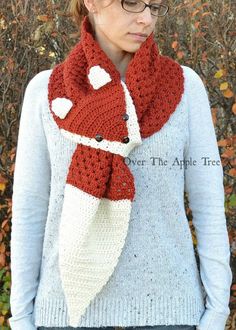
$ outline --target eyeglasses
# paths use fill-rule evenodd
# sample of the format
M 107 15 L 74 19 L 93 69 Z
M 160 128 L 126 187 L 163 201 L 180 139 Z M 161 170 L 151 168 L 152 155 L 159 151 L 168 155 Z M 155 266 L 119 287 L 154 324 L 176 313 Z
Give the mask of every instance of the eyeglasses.
M 152 2 L 152 4 L 147 4 L 141 0 L 121 0 L 121 4 L 123 9 L 129 12 L 131 12 L 136 13 L 144 11 L 146 7 L 149 7 L 153 16 L 162 16 L 166 15 L 169 9 L 170 8 L 166 5 L 155 2 Z

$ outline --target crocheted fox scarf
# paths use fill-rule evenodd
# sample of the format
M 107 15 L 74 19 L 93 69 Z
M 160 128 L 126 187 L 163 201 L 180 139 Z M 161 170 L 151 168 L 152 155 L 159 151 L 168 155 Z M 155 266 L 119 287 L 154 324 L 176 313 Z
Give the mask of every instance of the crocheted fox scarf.
M 124 159 L 135 147 L 142 145 L 142 139 L 147 138 L 161 129 L 175 110 L 181 99 L 184 89 L 184 78 L 181 66 L 169 57 L 160 55 L 153 33 L 143 42 L 132 58 L 128 65 L 125 77 L 125 83 L 121 80 L 121 76 L 113 63 L 95 40 L 89 17 L 85 16 L 81 25 L 81 38 L 62 63 L 55 66 L 50 77 L 48 88 L 49 107 L 53 117 L 62 135 L 76 144 L 68 169 L 64 192 L 64 197 L 59 229 L 59 264 L 61 280 L 68 311 L 68 326 L 78 327 L 86 309 L 94 297 L 99 293 L 114 271 L 123 248 L 128 229 L 132 203 L 135 193 L 134 178 Z

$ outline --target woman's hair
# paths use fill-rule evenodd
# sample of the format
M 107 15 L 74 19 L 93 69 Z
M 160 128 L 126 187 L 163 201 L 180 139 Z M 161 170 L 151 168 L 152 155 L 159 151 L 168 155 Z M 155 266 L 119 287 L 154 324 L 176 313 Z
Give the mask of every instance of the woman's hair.
M 93 27 L 93 15 L 89 12 L 84 4 L 84 1 L 82 0 L 70 0 L 69 6 L 68 7 L 68 11 L 78 28 L 80 35 L 80 30 L 82 21 L 84 17 L 84 16 L 88 15 Z M 109 7 L 107 6 L 111 5 L 114 0 L 109 0 L 106 6 L 103 5 L 103 7 Z
M 89 12 L 84 4 L 83 0 L 71 0 L 68 7 L 68 10 L 74 20 L 74 21 L 79 29 L 80 31 L 81 24 L 84 17 L 85 16 L 89 14 Z

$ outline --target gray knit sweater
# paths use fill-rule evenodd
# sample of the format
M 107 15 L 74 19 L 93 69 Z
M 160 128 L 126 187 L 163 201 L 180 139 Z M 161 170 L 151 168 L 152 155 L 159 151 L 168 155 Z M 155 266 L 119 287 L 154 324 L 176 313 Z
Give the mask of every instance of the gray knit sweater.
M 107 283 L 88 307 L 78 327 L 168 325 L 197 325 L 200 330 L 223 330 L 230 311 L 228 307 L 232 275 L 229 263 L 230 253 L 224 206 L 223 173 L 207 93 L 202 81 L 196 72 L 187 66 L 183 66 L 185 82 L 185 89 L 181 102 L 166 124 L 158 132 L 143 140 L 142 145 L 132 150 L 126 162 L 134 176 L 136 191 L 133 203 L 128 234 L 117 267 Z M 76 144 L 62 136 L 49 111 L 47 96 L 48 80 L 52 70 L 45 70 L 36 75 L 28 84 L 25 94 L 20 123 L 14 176 L 11 245 L 11 262 L 12 282 L 10 299 L 12 316 L 9 320 L 12 330 L 35 330 L 37 326 L 54 327 L 66 327 L 68 323 L 66 306 L 60 280 L 58 262 L 58 230 L 65 183 L 67 172 Z M 197 251 L 200 258 L 200 273 L 197 266 L 191 234 L 184 206 L 184 190 L 187 192 L 198 242 Z

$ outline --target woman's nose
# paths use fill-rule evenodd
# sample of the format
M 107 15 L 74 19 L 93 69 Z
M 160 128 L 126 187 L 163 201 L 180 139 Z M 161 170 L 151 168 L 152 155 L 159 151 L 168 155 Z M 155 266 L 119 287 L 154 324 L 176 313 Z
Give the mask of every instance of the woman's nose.
M 151 13 L 151 11 L 149 7 L 146 7 L 143 12 L 139 13 L 138 20 L 140 22 L 146 23 L 144 24 L 146 25 L 151 25 L 152 23 L 152 18 L 153 20 Z

